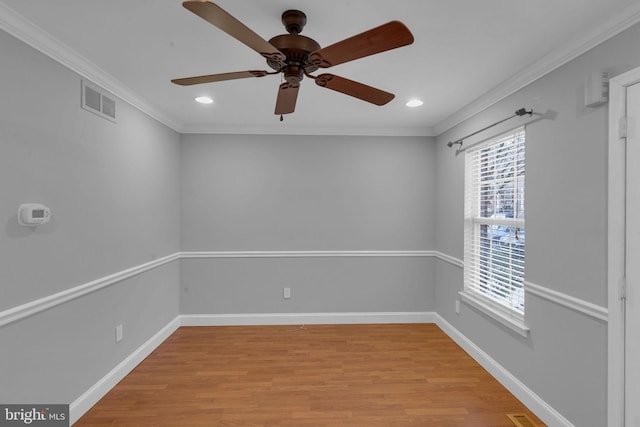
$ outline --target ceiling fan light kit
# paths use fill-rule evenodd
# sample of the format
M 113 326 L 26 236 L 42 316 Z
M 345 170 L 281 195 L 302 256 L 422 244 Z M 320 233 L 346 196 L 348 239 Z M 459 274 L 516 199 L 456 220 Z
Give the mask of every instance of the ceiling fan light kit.
M 191 85 L 270 75 L 281 74 L 284 81 L 279 87 L 274 114 L 282 116 L 294 112 L 300 85 L 304 77 L 314 80 L 318 86 L 333 90 L 379 106 L 385 105 L 394 98 L 394 94 L 348 79 L 329 73 L 324 73 L 317 76 L 311 74 L 321 68 L 328 68 L 347 62 L 411 44 L 414 40 L 413 36 L 406 26 L 398 21 L 392 21 L 323 48 L 314 40 L 300 34 L 307 22 L 306 14 L 298 10 L 286 10 L 280 18 L 288 33 L 271 38 L 268 42 L 216 4 L 208 1 L 190 0 L 183 3 L 185 8 L 238 40 L 264 57 L 268 66 L 275 71 L 251 70 L 173 79 L 172 82 L 179 85 Z

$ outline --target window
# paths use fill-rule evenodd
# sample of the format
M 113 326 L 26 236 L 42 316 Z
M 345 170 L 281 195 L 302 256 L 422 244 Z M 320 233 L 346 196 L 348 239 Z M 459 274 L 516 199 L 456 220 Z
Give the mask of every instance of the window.
M 524 312 L 525 232 L 525 130 L 521 128 L 466 150 L 465 169 L 465 216 L 464 291 L 462 295 L 464 300 L 477 306 L 500 320 L 518 323 L 523 329 Z

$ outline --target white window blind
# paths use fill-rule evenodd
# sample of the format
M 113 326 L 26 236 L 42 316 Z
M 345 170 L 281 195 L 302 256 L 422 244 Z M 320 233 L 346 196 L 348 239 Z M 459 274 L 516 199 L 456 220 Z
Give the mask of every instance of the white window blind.
M 466 151 L 465 168 L 465 227 L 464 282 L 465 292 L 481 299 L 492 309 L 522 319 L 524 315 L 525 232 L 525 128 L 519 128 L 470 149 Z

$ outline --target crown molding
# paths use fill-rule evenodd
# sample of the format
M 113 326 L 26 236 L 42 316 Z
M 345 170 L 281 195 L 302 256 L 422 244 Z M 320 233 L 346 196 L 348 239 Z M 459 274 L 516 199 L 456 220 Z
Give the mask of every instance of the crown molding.
M 459 110 L 433 127 L 415 128 L 349 128 L 329 130 L 325 127 L 288 128 L 285 134 L 300 135 L 314 135 L 411 136 L 437 136 L 452 128 L 570 61 L 640 21 L 640 3 L 634 3 L 618 15 L 599 26 L 584 36 L 559 47 Z M 0 28 L 85 78 L 90 80 L 154 119 L 164 124 L 178 133 L 212 133 L 227 134 L 238 133 L 237 127 L 208 127 L 185 125 L 177 122 L 162 111 L 149 103 L 138 95 L 130 88 L 66 45 L 4 4 L 0 2 Z M 250 129 L 243 125 L 242 133 L 259 134 L 283 134 L 282 127 L 257 126 Z
M 201 126 L 178 123 L 164 112 L 149 103 L 131 89 L 67 45 L 7 6 L 0 2 L 0 28 L 73 71 L 103 88 L 144 113 L 179 133 L 250 134 L 283 135 L 315 135 L 382 136 L 408 136 L 427 137 L 436 136 L 432 128 L 428 127 L 405 128 L 401 127 L 388 128 L 364 127 L 363 128 L 314 126 L 302 127 L 262 126 Z
M 394 136 L 417 137 L 433 137 L 437 136 L 432 127 L 387 127 L 383 128 L 369 127 L 364 128 L 352 127 L 303 126 L 287 126 L 287 127 L 267 125 L 259 126 L 243 125 L 239 133 L 240 126 L 215 126 L 185 125 L 180 132 L 184 134 L 238 134 L 283 135 L 312 135 L 335 136 Z
M 0 2 L 0 28 L 15 37 L 83 77 L 93 82 L 152 118 L 164 124 L 177 132 L 181 132 L 181 126 L 162 111 L 153 106 L 139 96 L 130 88 L 72 49 L 67 45 L 7 6 Z
M 555 49 L 539 60 L 529 65 L 513 76 L 470 103 L 433 127 L 434 134 L 439 135 L 479 113 L 526 86 L 562 66 L 586 52 L 627 29 L 640 21 L 640 2 L 635 2 L 615 17 L 605 22 L 582 37 L 573 40 Z

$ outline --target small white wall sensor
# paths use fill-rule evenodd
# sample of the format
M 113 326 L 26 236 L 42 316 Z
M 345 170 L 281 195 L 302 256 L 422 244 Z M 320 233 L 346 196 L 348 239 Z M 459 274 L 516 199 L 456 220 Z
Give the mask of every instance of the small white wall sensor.
M 49 208 L 42 204 L 34 203 L 28 203 L 19 205 L 17 217 L 19 225 L 24 226 L 35 226 L 47 223 L 49 222 L 51 216 L 51 212 Z
M 607 72 L 597 72 L 589 75 L 585 80 L 585 107 L 596 107 L 604 104 L 608 101 L 609 81 L 609 76 Z

